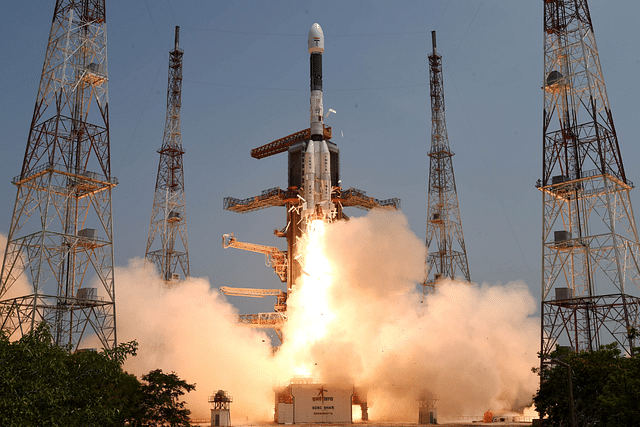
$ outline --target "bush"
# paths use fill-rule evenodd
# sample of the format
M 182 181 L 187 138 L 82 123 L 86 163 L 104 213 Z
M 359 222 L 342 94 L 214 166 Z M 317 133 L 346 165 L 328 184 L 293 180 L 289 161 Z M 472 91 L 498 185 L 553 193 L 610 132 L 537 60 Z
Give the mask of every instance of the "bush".
M 115 348 L 99 352 L 91 351 L 70 352 L 68 348 L 63 348 L 55 345 L 48 327 L 44 322 L 17 341 L 10 342 L 6 334 L 0 332 L 0 426 L 118 426 L 122 425 L 143 426 L 189 426 L 188 418 L 189 412 L 178 398 L 196 388 L 177 377 L 176 373 L 164 374 L 160 369 L 143 376 L 143 384 L 134 376 L 124 371 L 122 365 L 128 356 L 136 356 L 137 345 L 135 341 L 121 344 Z
M 621 356 L 621 352 L 615 343 L 601 347 L 598 351 L 572 353 L 558 350 L 550 355 L 552 359 L 560 359 L 571 367 L 573 392 L 577 424 L 581 426 L 601 425 L 612 426 L 640 426 L 640 408 L 638 404 L 640 400 L 640 349 L 636 349 L 633 357 Z M 541 377 L 540 388 L 534 398 L 534 402 L 541 415 L 548 417 L 548 426 L 571 426 L 567 367 L 558 364 L 540 369 L 534 369 Z

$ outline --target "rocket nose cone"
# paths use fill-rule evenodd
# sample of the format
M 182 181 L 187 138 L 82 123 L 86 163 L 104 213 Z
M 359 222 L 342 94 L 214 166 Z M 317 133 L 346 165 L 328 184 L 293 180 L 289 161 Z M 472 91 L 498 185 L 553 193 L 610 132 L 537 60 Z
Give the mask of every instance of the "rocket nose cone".
M 322 29 L 318 23 L 314 23 L 311 28 L 309 32 L 308 39 L 308 50 L 310 54 L 316 52 L 323 53 L 324 51 L 324 35 Z

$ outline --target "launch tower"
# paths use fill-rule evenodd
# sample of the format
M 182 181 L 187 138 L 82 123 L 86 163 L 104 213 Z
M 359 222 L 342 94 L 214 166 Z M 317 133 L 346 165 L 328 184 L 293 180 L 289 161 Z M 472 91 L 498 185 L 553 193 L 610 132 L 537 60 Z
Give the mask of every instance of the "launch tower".
M 442 57 L 436 50 L 436 33 L 432 30 L 432 40 L 433 52 L 428 56 L 430 67 L 430 90 L 432 122 L 429 178 L 426 243 L 427 255 L 425 269 L 425 279 L 422 285 L 425 294 L 434 292 L 436 286 L 439 280 L 446 278 L 454 279 L 458 276 L 469 283 L 470 277 L 459 209 L 452 159 L 454 153 L 450 150 L 445 119 L 444 91 L 442 73 Z
M 57 0 L 55 7 L 43 69 L 28 138 L 22 169 L 12 182 L 18 188 L 0 280 L 0 327 L 17 338 L 42 322 L 49 323 L 56 344 L 77 349 L 86 337 L 94 334 L 104 348 L 113 348 L 116 344 L 115 293 L 113 270 L 113 247 L 111 191 L 118 181 L 111 174 L 110 159 L 105 0 Z
M 543 219 L 542 224 L 542 276 L 541 297 L 542 305 L 541 364 L 557 345 L 569 346 L 573 351 L 596 351 L 602 343 L 616 341 L 626 353 L 632 354 L 634 345 L 633 330 L 638 328 L 640 300 L 627 293 L 629 287 L 640 286 L 639 266 L 640 256 L 638 236 L 629 194 L 634 185 L 626 176 L 599 60 L 590 14 L 586 0 L 545 0 L 544 5 L 544 66 L 543 163 L 542 178 L 536 185 L 542 194 Z
M 180 280 L 180 270 L 184 278 L 189 277 L 189 267 L 186 216 L 183 165 L 183 157 L 184 151 L 181 142 L 180 114 L 181 100 L 183 50 L 179 48 L 179 27 L 175 26 L 175 47 L 169 52 L 169 63 L 166 119 L 162 147 L 158 150 L 160 158 L 145 258 L 155 265 L 160 276 L 166 283 L 171 284 Z
M 310 56 L 311 95 L 310 100 L 310 128 L 292 134 L 251 150 L 251 156 L 258 159 L 284 152 L 288 152 L 288 187 L 286 191 L 277 187 L 262 191 L 261 195 L 243 199 L 228 197 L 224 199 L 224 209 L 240 213 L 245 213 L 275 206 L 286 207 L 286 225 L 281 229 L 276 229 L 273 234 L 287 239 L 287 251 L 281 251 L 274 247 L 239 242 L 230 234 L 223 236 L 223 246 L 265 253 L 268 264 L 272 266 L 282 282 L 287 282 L 287 289 L 282 292 L 272 289 L 221 288 L 225 294 L 255 297 L 276 296 L 275 312 L 245 315 L 240 316 L 239 323 L 254 327 L 275 329 L 282 340 L 281 327 L 286 318 L 286 299 L 295 287 L 298 279 L 302 274 L 302 268 L 298 260 L 301 254 L 298 243 L 306 232 L 310 220 L 322 219 L 327 222 L 349 218 L 343 212 L 343 207 L 355 207 L 366 210 L 377 208 L 397 210 L 401 206 L 398 198 L 380 200 L 366 196 L 366 192 L 352 188 L 344 190 L 340 187 L 339 152 L 337 145 L 330 141 L 332 135 L 331 128 L 324 125 L 322 82 L 322 55 L 324 51 L 324 34 L 318 24 L 313 24 L 308 36 L 308 49 Z

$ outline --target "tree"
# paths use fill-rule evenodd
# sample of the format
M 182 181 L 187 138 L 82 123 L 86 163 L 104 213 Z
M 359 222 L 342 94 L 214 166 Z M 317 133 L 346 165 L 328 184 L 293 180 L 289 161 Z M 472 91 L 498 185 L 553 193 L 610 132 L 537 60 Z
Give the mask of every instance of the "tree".
M 165 374 L 160 370 L 155 370 L 143 376 L 144 384 L 121 368 L 127 356 L 136 356 L 137 345 L 135 341 L 121 344 L 114 349 L 99 351 L 77 351 L 72 353 L 69 348 L 60 347 L 54 344 L 48 325 L 42 323 L 19 340 L 11 342 L 6 334 L 0 331 L 0 427 L 25 426 L 189 426 L 188 418 L 189 412 L 178 398 L 196 387 L 178 378 L 175 373 Z
M 67 359 L 70 376 L 69 381 L 73 388 L 73 401 L 74 409 L 72 413 L 76 416 L 69 421 L 78 421 L 67 425 L 105 425 L 104 422 L 110 422 L 114 425 L 124 425 L 125 421 L 138 414 L 141 400 L 141 385 L 135 376 L 123 371 L 121 366 L 127 354 L 131 354 L 127 347 L 132 343 L 127 343 L 117 347 L 121 351 L 101 352 L 89 351 L 70 354 Z M 114 357 L 114 354 L 122 354 L 122 358 Z
M 142 384 L 143 404 L 144 415 L 139 424 L 131 424 L 152 427 L 169 425 L 170 426 L 190 426 L 189 421 L 189 417 L 190 411 L 185 408 L 185 402 L 180 400 L 181 396 L 195 389 L 195 384 L 189 384 L 185 381 L 180 379 L 175 373 L 165 374 L 162 370 L 158 369 L 150 372 L 141 378 L 146 384 Z
M 132 401 L 121 394 L 124 387 L 132 384 L 131 376 L 121 369 L 121 364 L 128 355 L 135 355 L 137 344 L 133 342 L 122 344 L 109 352 L 79 351 L 71 354 L 70 349 L 54 345 L 48 324 L 42 323 L 19 340 L 11 342 L 5 334 L 0 332 L 0 425 L 5 426 L 112 425 L 124 422 Z
M 573 353 L 565 349 L 559 349 L 550 355 L 551 359 L 558 359 L 571 367 L 573 392 L 577 422 L 581 426 L 601 425 L 612 426 L 640 426 L 640 408 L 637 403 L 640 399 L 640 349 L 631 357 L 623 356 L 615 343 L 601 347 L 598 351 Z M 567 368 L 557 364 L 541 369 L 534 369 L 541 377 L 540 388 L 534 398 L 534 402 L 541 415 L 548 417 L 548 424 L 554 426 L 571 426 Z
M 32 425 L 57 425 L 54 420 L 62 419 L 66 412 L 65 406 L 69 393 L 69 388 L 65 381 L 58 380 L 68 378 L 67 367 L 63 361 L 67 350 L 50 345 L 51 335 L 46 327 L 40 326 L 16 342 L 10 342 L 6 334 L 0 332 L 0 425 L 7 426 Z

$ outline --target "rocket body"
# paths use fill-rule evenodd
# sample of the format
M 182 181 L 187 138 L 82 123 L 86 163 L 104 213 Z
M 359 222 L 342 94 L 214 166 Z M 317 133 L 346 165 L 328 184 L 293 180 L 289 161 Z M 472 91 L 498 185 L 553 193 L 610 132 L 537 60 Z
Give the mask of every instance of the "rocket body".
M 311 91 L 310 104 L 310 116 L 311 140 L 323 140 L 323 124 L 322 63 L 322 57 L 324 50 L 324 35 L 320 25 L 316 23 L 311 26 L 308 38 L 308 50 L 310 54 L 310 77 L 311 83 L 310 87 Z
M 324 123 L 322 81 L 322 55 L 324 51 L 324 34 L 319 24 L 315 23 L 311 28 L 308 38 L 308 48 L 310 55 L 310 75 L 311 79 L 310 110 L 310 139 L 305 153 L 304 164 L 305 169 L 303 195 L 306 202 L 306 206 L 303 211 L 303 216 L 309 218 L 313 215 L 313 219 L 319 219 L 332 220 L 335 216 L 336 209 L 331 200 L 331 171 L 330 154 L 324 136 Z

